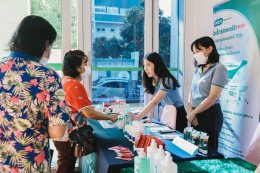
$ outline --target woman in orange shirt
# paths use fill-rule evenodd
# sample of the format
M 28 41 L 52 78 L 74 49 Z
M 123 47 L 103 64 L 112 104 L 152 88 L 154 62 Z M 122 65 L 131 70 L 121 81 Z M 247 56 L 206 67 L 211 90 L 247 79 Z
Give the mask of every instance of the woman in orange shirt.
M 87 64 L 88 59 L 84 52 L 79 50 L 73 50 L 75 51 L 70 51 L 66 53 L 64 58 L 62 70 L 64 75 L 62 85 L 64 92 L 66 104 L 71 108 L 72 112 L 71 119 L 77 124 L 82 125 L 86 123 L 86 119 L 89 118 L 97 120 L 109 120 L 115 122 L 119 114 L 107 115 L 97 111 L 93 107 L 91 102 L 88 97 L 87 93 L 84 87 L 80 82 L 82 79 L 81 75 L 85 72 L 85 68 Z M 58 168 L 57 173 L 69 173 L 74 172 L 74 170 L 76 159 L 74 156 L 74 149 L 71 144 L 68 140 L 67 136 L 63 136 L 63 139 L 54 140 L 54 144 L 58 152 Z M 71 127 L 68 128 L 71 129 Z

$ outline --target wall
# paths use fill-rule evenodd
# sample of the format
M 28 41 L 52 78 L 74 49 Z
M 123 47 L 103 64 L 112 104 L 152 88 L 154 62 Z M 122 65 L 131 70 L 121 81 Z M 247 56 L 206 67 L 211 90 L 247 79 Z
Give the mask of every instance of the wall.
M 191 85 L 192 77 L 194 70 L 193 59 L 193 55 L 190 48 L 191 43 L 196 39 L 203 36 L 212 36 L 213 28 L 213 6 L 219 3 L 221 3 L 225 0 L 213 0 L 209 1 L 203 0 L 186 0 L 185 3 L 185 7 L 184 28 L 184 78 L 183 84 L 184 88 L 184 97 L 185 107 L 187 107 L 188 94 L 189 94 L 190 89 Z
M 29 14 L 29 0 L 1 0 L 0 3 L 0 21 L 1 25 L 0 32 L 0 57 L 2 57 L 3 55 L 7 55 L 3 51 L 4 48 L 6 50 L 8 48 L 7 45 L 15 29 L 19 23 L 24 17 L 25 16 Z

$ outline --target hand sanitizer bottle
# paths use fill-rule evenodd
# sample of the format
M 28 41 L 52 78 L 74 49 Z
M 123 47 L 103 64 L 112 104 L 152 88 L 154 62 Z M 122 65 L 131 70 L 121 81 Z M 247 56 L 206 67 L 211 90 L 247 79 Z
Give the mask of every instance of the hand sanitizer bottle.
M 166 153 L 165 151 L 166 155 L 165 159 L 161 161 L 162 168 L 161 171 L 163 173 L 177 173 L 177 164 L 172 161 L 172 158 L 169 152 L 166 151 Z
M 138 155 L 138 157 L 137 155 L 134 159 L 134 172 L 137 173 L 150 173 L 150 162 L 149 158 L 146 158 L 146 153 L 142 150 L 141 150 Z
M 153 138 L 151 141 L 151 143 L 149 147 L 147 147 L 147 158 L 150 158 L 150 173 L 155 173 L 153 167 L 154 169 L 154 157 L 155 155 L 158 151 L 157 144 Z
M 161 161 L 165 159 L 165 153 L 162 145 L 159 145 L 159 148 L 157 152 L 154 157 L 154 165 L 153 169 L 154 173 L 160 173 L 161 171 Z

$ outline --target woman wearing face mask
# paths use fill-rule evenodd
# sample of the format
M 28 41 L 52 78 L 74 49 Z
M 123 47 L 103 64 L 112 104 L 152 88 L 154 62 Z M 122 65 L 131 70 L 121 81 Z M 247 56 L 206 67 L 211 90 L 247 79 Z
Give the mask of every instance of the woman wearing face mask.
M 62 83 L 62 86 L 64 90 L 66 104 L 71 108 L 72 112 L 71 119 L 77 124 L 82 125 L 86 123 L 86 119 L 89 118 L 97 120 L 109 120 L 115 122 L 119 114 L 107 115 L 97 111 L 93 107 L 91 102 L 88 97 L 87 93 L 84 87 L 80 82 L 82 79 L 82 74 L 84 74 L 88 59 L 84 52 L 79 50 L 73 50 L 75 51 L 70 51 L 66 53 L 64 58 L 62 70 L 64 75 Z M 69 173 L 74 172 L 74 170 L 76 159 L 74 156 L 74 149 L 71 144 L 68 140 L 68 134 L 61 139 L 55 139 L 54 144 L 58 152 L 58 168 L 56 173 Z M 72 131 L 71 130 L 72 124 L 69 124 L 68 132 Z
M 55 71 L 44 66 L 39 62 L 43 56 L 49 57 L 50 53 L 50 48 L 53 44 L 56 38 L 57 34 L 53 26 L 48 21 L 41 17 L 33 15 L 29 15 L 24 18 L 19 25 L 13 35 L 9 44 L 11 52 L 8 57 L 2 58 L 0 61 L 0 135 L 0 172 L 33 172 L 50 173 L 50 156 L 48 138 L 59 138 L 63 136 L 69 119 L 69 109 L 65 106 L 65 102 L 61 83 L 61 79 Z
M 191 89 L 188 104 L 189 109 L 188 110 L 187 118 L 194 128 L 197 130 L 205 132 L 209 135 L 208 147 L 216 151 L 218 148 L 218 142 L 219 134 L 221 130 L 223 122 L 223 116 L 220 104 L 219 103 L 219 98 L 223 88 L 227 82 L 227 70 L 224 65 L 219 62 L 219 55 L 216 48 L 215 44 L 212 38 L 206 36 L 198 39 L 194 41 L 191 45 L 191 50 L 193 53 L 195 58 L 194 62 L 196 69 L 193 77 Z
M 160 55 L 155 52 L 153 52 L 146 55 L 143 61 L 143 70 L 144 68 L 143 76 L 143 80 L 142 78 L 144 89 L 145 87 L 145 92 L 149 93 L 152 99 L 145 107 L 133 120 L 138 120 L 145 116 L 148 112 L 148 122 L 152 122 L 151 121 L 153 114 L 153 108 L 158 105 L 163 107 L 166 105 L 173 105 L 176 107 L 177 111 L 176 129 L 181 132 L 183 132 L 183 130 L 187 125 L 186 112 L 183 103 L 183 101 L 179 93 L 178 88 L 180 86 L 177 80 L 170 72 L 165 65 Z

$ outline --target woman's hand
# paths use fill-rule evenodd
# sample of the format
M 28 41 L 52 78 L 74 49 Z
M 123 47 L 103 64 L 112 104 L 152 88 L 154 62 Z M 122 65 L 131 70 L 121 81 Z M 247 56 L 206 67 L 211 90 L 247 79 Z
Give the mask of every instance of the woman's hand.
M 143 123 L 151 123 L 152 122 L 151 118 L 148 117 Z
M 116 114 L 112 114 L 110 117 L 110 121 L 115 122 L 117 121 L 117 117 L 121 114 L 118 113 Z
M 133 115 L 132 121 L 136 121 L 140 119 L 139 117 L 140 117 L 139 113 L 138 115 L 134 117 Z
M 199 125 L 199 124 L 197 119 L 195 115 L 195 119 L 190 123 L 195 127 Z
M 189 113 L 188 113 L 186 117 L 189 122 L 192 123 L 196 117 L 194 116 L 197 115 L 192 112 L 191 112 Z

